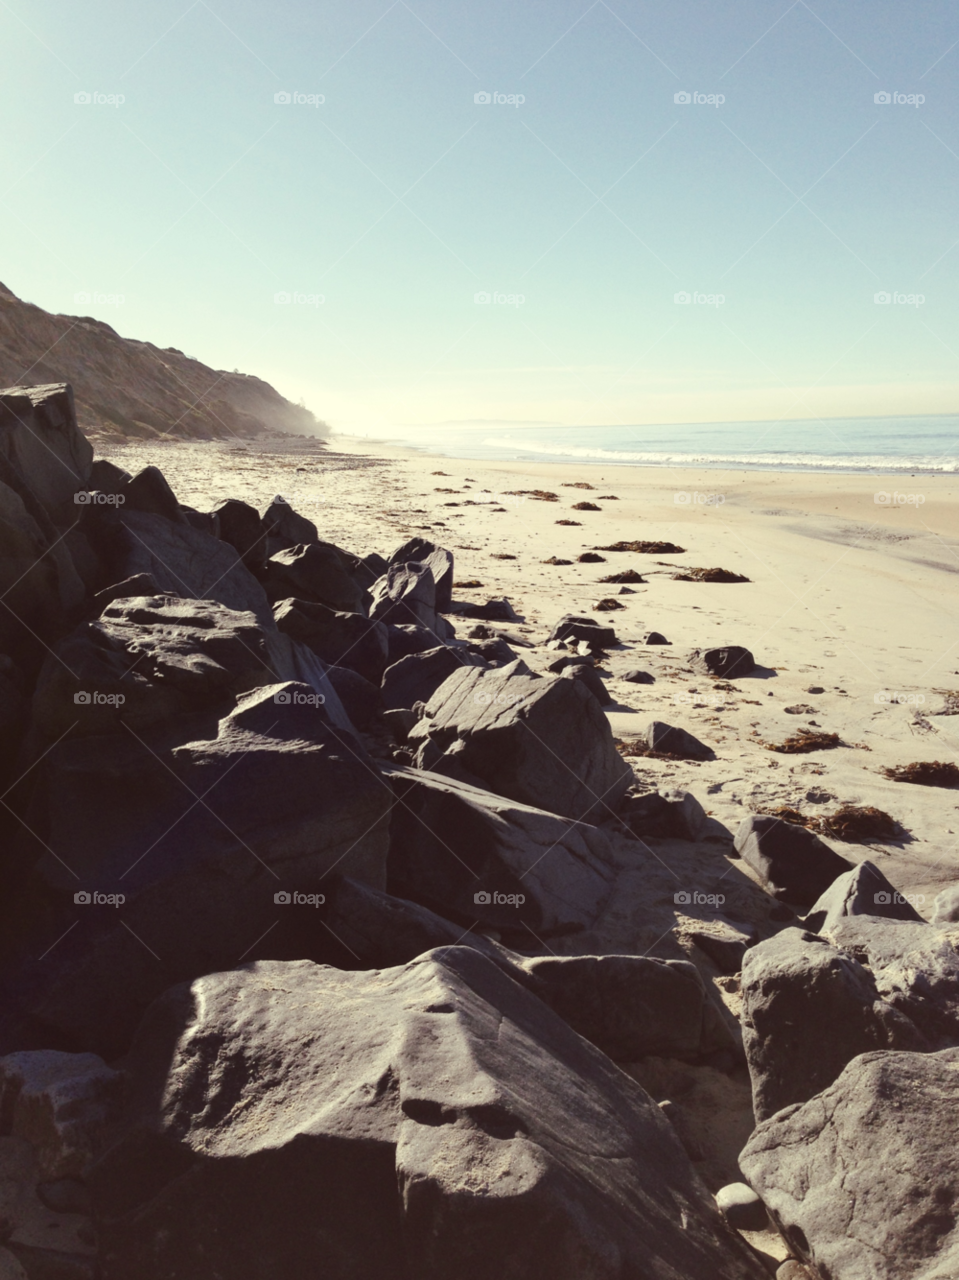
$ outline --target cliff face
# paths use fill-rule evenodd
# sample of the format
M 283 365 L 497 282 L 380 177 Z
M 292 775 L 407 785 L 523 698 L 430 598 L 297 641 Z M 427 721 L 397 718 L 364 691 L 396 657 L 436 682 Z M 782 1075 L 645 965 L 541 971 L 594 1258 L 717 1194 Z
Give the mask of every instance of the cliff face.
M 19 299 L 0 283 L 0 386 L 30 386 L 64 382 L 73 384 L 78 422 L 91 438 L 165 437 L 194 438 L 250 436 L 277 431 L 325 435 L 325 426 L 307 410 L 286 400 L 269 384 L 253 376 L 211 369 L 174 348 L 161 349 L 150 343 L 122 337 L 106 323 L 91 318 L 52 314 Z

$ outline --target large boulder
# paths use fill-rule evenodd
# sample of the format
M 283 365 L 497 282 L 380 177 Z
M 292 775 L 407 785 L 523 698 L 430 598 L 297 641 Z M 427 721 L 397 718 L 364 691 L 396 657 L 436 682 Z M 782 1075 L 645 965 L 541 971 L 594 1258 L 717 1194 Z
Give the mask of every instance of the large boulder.
M 218 526 L 220 539 L 230 544 L 241 558 L 245 566 L 256 575 L 262 574 L 266 567 L 267 555 L 265 526 L 256 509 L 247 503 L 236 499 L 228 499 L 217 506 L 214 511 Z
M 654 720 L 647 726 L 645 737 L 647 748 L 654 753 L 701 761 L 714 759 L 715 754 L 712 748 L 702 742 L 688 731 L 676 726 L 672 726 L 665 722 Z
M 217 1274 L 247 1280 L 271 1274 L 295 1280 L 405 1279 L 482 1280 L 495 1275 L 548 1276 L 555 1280 L 617 1280 L 633 1275 L 659 1280 L 761 1280 L 764 1267 L 725 1226 L 664 1116 L 642 1089 L 487 958 L 468 948 L 442 948 L 400 969 L 350 974 L 304 962 L 255 965 L 206 977 L 167 993 L 145 1020 L 127 1064 L 134 1084 L 127 1123 L 91 1177 L 105 1280 Z
M 690 652 L 687 660 L 695 672 L 725 679 L 744 677 L 752 673 L 756 666 L 752 653 L 741 645 L 705 649 L 695 649 Z
M 430 699 L 425 716 L 411 733 L 410 739 L 444 753 L 495 792 L 528 805 L 578 820 L 593 821 L 612 816 L 634 775 L 615 748 L 609 723 L 593 695 L 579 681 L 533 675 L 520 660 L 508 666 L 487 671 L 464 667 L 449 677 Z
M 0 481 L 13 487 L 30 506 L 32 499 L 59 530 L 65 529 L 77 519 L 76 495 L 83 495 L 89 481 L 93 455 L 92 447 L 77 425 L 72 388 L 66 383 L 29 387 L 15 387 L 0 391 Z
M 326 664 L 350 668 L 373 683 L 379 684 L 389 659 L 389 632 L 384 624 L 367 618 L 360 613 L 339 611 L 321 603 L 298 599 L 283 599 L 275 605 L 274 612 L 277 628 L 294 640 L 307 646 Z M 429 635 L 430 644 L 435 644 L 435 637 Z
M 394 551 L 387 565 L 415 562 L 429 567 L 435 584 L 435 607 L 438 612 L 446 612 L 450 608 L 454 575 L 454 558 L 451 552 L 425 539 L 415 537 Z
M 124 510 L 150 513 L 162 516 L 175 523 L 183 523 L 187 522 L 171 487 L 162 472 L 155 465 L 148 465 L 132 476 L 123 489 Z
M 30 1047 L 94 1050 L 109 1058 L 123 1051 L 142 1011 L 169 983 L 233 964 L 245 953 L 282 957 L 315 955 L 322 930 L 314 910 L 276 910 L 298 892 L 318 900 L 331 873 L 344 873 L 375 886 L 385 886 L 391 791 L 354 735 L 337 725 L 311 685 L 291 682 L 254 688 L 218 721 L 213 711 L 93 736 L 68 736 L 48 750 L 32 773 L 36 778 L 22 833 L 7 867 L 13 891 L 5 941 L 5 989 L 0 995 L 0 1049 Z
M 389 867 L 390 891 L 460 921 L 482 923 L 521 934 L 559 932 L 591 926 L 607 902 L 614 884 L 614 862 L 607 833 L 586 823 L 575 822 L 435 774 L 396 767 L 388 770 L 397 800 L 392 816 Z
M 877 867 L 867 860 L 840 876 L 826 889 L 804 918 L 806 928 L 814 932 L 828 931 L 846 917 L 861 915 L 922 922 L 922 918 L 909 901 L 900 894 Z
M 428 702 L 448 677 L 462 668 L 487 668 L 484 659 L 463 647 L 438 646 L 427 651 L 407 656 L 387 667 L 382 680 L 382 692 L 386 709 L 411 708 L 418 702 Z
M 772 895 L 791 906 L 808 911 L 836 879 L 852 869 L 853 864 L 833 850 L 812 831 L 772 816 L 752 815 L 741 822 L 734 841 L 735 850 L 744 861 L 757 872 Z
M 869 1052 L 855 1058 L 831 1085 L 802 1105 L 786 1109 L 758 1126 L 740 1156 L 741 1167 L 797 1255 L 808 1262 L 815 1276 L 847 1280 L 942 1280 L 959 1274 L 959 1233 L 956 1228 L 955 1189 L 959 1182 L 959 1050 L 952 1049 L 929 1054 L 906 1052 Z
M 856 916 L 837 920 L 830 928 L 830 936 L 837 946 L 870 969 L 879 993 L 886 1002 L 909 1018 L 936 1049 L 959 1045 L 959 955 L 947 936 L 924 922 Z
M 269 553 L 301 544 L 307 544 L 318 540 L 318 531 L 314 523 L 296 512 L 286 499 L 277 494 L 263 516 L 263 526 L 267 536 Z
M 425 627 L 442 638 L 436 606 L 436 585 L 429 563 L 404 562 L 391 564 L 386 574 L 377 580 L 372 589 L 373 601 L 370 612 L 371 617 L 392 625 Z
M 121 540 L 114 562 L 115 581 L 142 573 L 151 575 L 161 592 L 204 600 L 215 600 L 230 609 L 252 611 L 262 626 L 273 628 L 272 612 L 262 587 L 239 559 L 231 546 L 186 524 L 175 524 L 162 516 L 146 512 L 120 511 Z
M 352 577 L 352 567 L 345 554 L 332 544 L 318 541 L 293 546 L 272 554 L 267 564 L 265 582 L 267 593 L 272 602 L 293 598 L 320 603 L 335 611 L 355 613 L 362 611 L 364 592 Z
M 926 1049 L 930 1047 L 911 1020 L 882 999 L 870 970 L 823 939 L 792 927 L 746 951 L 742 971 L 742 1034 L 752 1085 L 755 1116 L 760 1121 L 795 1103 L 805 1102 L 832 1083 L 855 1055 L 879 1048 Z

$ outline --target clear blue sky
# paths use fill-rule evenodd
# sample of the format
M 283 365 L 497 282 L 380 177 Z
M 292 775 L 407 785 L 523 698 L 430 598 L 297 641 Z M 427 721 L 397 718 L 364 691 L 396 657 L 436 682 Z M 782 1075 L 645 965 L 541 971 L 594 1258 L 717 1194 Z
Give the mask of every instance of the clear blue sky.
M 659 5 L 558 0 L 385 0 L 244 2 L 0 0 L 0 36 L 4 53 L 0 278 L 19 295 L 50 310 L 97 315 L 125 334 L 180 348 L 215 366 L 257 373 L 343 430 L 402 423 L 478 420 L 614 423 L 957 411 L 959 243 L 959 9 L 954 0 L 736 0 L 676 0 Z M 524 96 L 524 103 L 473 101 L 477 93 Z M 876 93 L 924 96 L 924 103 L 874 101 Z M 726 99 L 720 104 L 673 101 L 678 92 Z M 274 102 L 279 92 L 326 100 Z M 78 92 L 125 101 L 75 102 Z M 913 300 L 876 304 L 878 292 Z M 475 303 L 482 292 L 512 300 Z

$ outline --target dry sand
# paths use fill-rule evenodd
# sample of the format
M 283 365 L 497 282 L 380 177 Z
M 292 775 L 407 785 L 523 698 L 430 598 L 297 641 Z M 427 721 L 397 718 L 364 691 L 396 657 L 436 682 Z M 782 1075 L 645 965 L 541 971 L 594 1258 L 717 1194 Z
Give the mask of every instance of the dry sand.
M 955 879 L 959 862 L 959 792 L 887 781 L 881 767 L 923 760 L 959 761 L 959 715 L 950 715 L 948 693 L 959 689 L 959 481 L 949 478 L 732 472 L 457 460 L 340 437 L 328 448 L 286 440 L 276 445 L 145 443 L 114 448 L 109 456 L 131 471 L 151 461 L 162 468 L 182 501 L 204 511 L 227 497 L 243 498 L 262 510 L 278 491 L 316 523 L 320 536 L 359 553 L 389 551 L 415 533 L 430 536 L 456 553 L 456 579 L 484 584 L 455 594 L 473 600 L 506 595 L 521 616 L 529 640 L 542 641 L 561 613 L 588 614 L 594 602 L 621 590 L 599 582 L 604 574 L 634 567 L 647 581 L 618 598 L 625 609 L 596 617 L 615 626 L 622 644 L 604 664 L 615 703 L 607 712 L 616 737 L 631 740 L 655 717 L 687 728 L 715 749 L 717 760 L 702 764 L 638 758 L 632 762 L 642 784 L 688 787 L 732 833 L 745 814 L 787 803 L 810 815 L 832 813 L 841 802 L 879 807 L 903 824 L 901 841 L 835 846 L 852 859 L 871 858 L 928 916 L 935 893 Z M 690 648 L 739 643 L 752 651 L 761 670 L 720 692 L 686 665 Z M 670 540 L 686 550 L 672 556 L 605 552 L 606 563 L 575 564 L 582 551 L 617 540 Z M 840 735 L 843 746 L 803 755 L 776 754 L 765 748 L 807 726 Z M 749 584 L 676 582 L 671 575 L 683 567 L 723 567 L 749 577 Z M 616 676 L 639 666 L 655 675 L 650 687 L 625 683 Z M 509 490 L 551 490 L 559 501 L 505 495 Z M 642 636 L 655 628 L 671 646 L 643 646 Z M 523 650 L 531 665 L 543 669 L 551 653 Z M 582 499 L 596 502 L 599 512 L 572 510 Z M 876 492 L 910 499 L 877 504 Z M 575 562 L 567 567 L 542 563 L 553 556 Z M 574 482 L 593 484 L 592 492 L 562 486 Z

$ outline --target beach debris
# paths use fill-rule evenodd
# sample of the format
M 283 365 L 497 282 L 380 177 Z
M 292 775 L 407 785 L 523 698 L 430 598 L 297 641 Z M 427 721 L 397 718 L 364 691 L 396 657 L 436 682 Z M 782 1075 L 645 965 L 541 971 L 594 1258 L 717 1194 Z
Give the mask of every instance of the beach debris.
M 833 749 L 843 745 L 838 734 L 803 728 L 782 742 L 777 744 L 767 742 L 763 743 L 767 750 L 783 754 L 795 754 L 808 753 L 820 750 Z
M 599 600 L 592 603 L 591 607 L 594 612 L 599 612 L 614 611 L 624 609 L 626 606 L 614 597 L 608 597 Z
M 537 490 L 516 490 L 514 491 L 503 491 L 508 496 L 519 496 L 530 497 L 536 500 L 552 502 L 559 501 L 559 496 L 551 491 Z
M 585 490 L 593 490 L 594 486 L 588 482 L 582 481 L 577 482 L 562 482 L 561 487 L 570 487 Z
M 610 545 L 597 547 L 593 550 L 617 552 L 634 552 L 648 554 L 680 554 L 685 553 L 685 549 L 673 543 L 664 541 L 619 541 Z
M 695 581 L 713 583 L 747 583 L 751 581 L 748 577 L 718 567 L 716 568 L 689 568 L 682 573 L 673 575 L 673 580 L 680 581 Z
M 511 553 L 491 553 L 491 558 L 502 560 L 516 560 L 517 556 Z
M 606 584 L 630 583 L 637 584 L 645 584 L 646 581 L 639 572 L 633 569 L 628 569 L 607 575 L 599 579 L 600 582 Z
M 919 785 L 946 788 L 959 787 L 959 767 L 953 762 L 923 761 L 908 764 L 883 768 L 882 772 L 887 778 L 900 782 L 907 782 Z
M 694 649 L 689 654 L 687 660 L 695 671 L 719 678 L 739 678 L 750 674 L 755 668 L 755 662 L 752 654 L 747 648 L 735 645 L 705 649 Z
M 584 501 L 573 504 L 573 509 L 583 511 L 601 511 L 601 508 L 592 502 Z
M 567 566 L 574 563 L 570 560 L 553 556 L 548 559 L 542 561 L 543 564 L 549 564 L 557 566 Z
M 482 588 L 485 584 L 480 581 L 475 579 L 468 579 L 464 580 L 453 582 L 454 589 L 461 589 L 465 590 Z
M 588 551 L 581 554 L 577 557 L 578 562 L 583 563 L 605 563 L 605 557 L 591 551 Z
M 560 519 L 554 522 L 558 525 L 580 527 L 581 523 L 577 521 L 568 519 Z
M 601 501 L 616 500 L 620 500 L 616 495 L 608 494 L 606 495 L 598 495 L 598 500 Z

